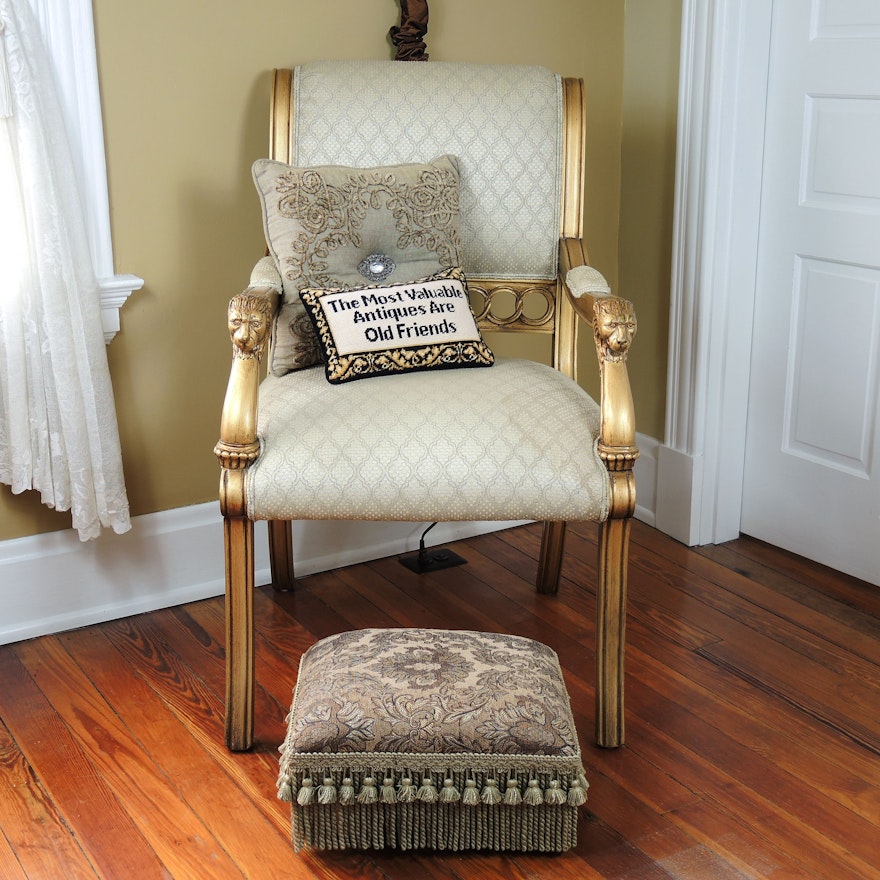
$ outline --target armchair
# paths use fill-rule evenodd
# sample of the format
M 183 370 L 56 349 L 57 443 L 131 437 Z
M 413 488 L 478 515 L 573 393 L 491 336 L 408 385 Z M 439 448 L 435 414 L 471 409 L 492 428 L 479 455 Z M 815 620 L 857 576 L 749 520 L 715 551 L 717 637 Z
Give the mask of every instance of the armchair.
M 599 745 L 613 747 L 623 743 L 623 664 L 628 529 L 636 501 L 632 466 L 638 454 L 625 357 L 636 328 L 632 304 L 613 296 L 601 275 L 590 266 L 581 240 L 585 133 L 583 83 L 531 67 L 397 62 L 320 62 L 273 73 L 269 159 L 298 167 L 350 166 L 359 169 L 451 157 L 460 175 L 460 256 L 478 326 L 484 330 L 540 333 L 552 338 L 552 367 L 520 359 L 499 358 L 491 368 L 412 372 L 331 386 L 320 365 L 286 372 L 275 369 L 283 329 L 289 261 L 274 253 L 257 264 L 248 287 L 228 305 L 233 358 L 216 453 L 221 466 L 220 503 L 224 521 L 227 604 L 227 746 L 235 751 L 250 748 L 253 739 L 254 663 L 252 599 L 254 585 L 253 521 L 268 520 L 272 577 L 275 589 L 293 589 L 294 571 L 290 521 L 297 519 L 378 519 L 424 521 L 534 519 L 544 521 L 536 590 L 550 595 L 558 590 L 566 521 L 601 521 L 598 578 L 596 734 Z M 575 382 L 578 320 L 593 329 L 602 395 L 597 405 Z M 269 375 L 261 380 L 261 361 L 269 360 Z M 370 458 L 381 439 L 382 462 Z

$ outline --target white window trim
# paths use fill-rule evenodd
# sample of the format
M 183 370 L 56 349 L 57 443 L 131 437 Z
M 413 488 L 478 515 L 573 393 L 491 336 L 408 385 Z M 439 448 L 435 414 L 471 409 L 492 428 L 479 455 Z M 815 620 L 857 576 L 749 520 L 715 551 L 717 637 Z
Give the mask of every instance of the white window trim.
M 45 46 L 52 62 L 82 198 L 94 270 L 100 287 L 101 312 L 105 341 L 109 344 L 120 327 L 119 311 L 130 295 L 143 286 L 144 280 L 134 274 L 115 274 L 110 226 L 109 201 L 92 5 L 91 0 L 29 0 L 40 26 Z

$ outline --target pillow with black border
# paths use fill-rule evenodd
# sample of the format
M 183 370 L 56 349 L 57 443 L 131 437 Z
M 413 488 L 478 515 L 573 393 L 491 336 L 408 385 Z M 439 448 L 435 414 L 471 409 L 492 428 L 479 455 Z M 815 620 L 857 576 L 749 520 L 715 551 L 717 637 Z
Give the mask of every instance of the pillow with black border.
M 366 168 L 338 166 L 297 167 L 264 158 L 254 162 L 252 176 L 260 197 L 266 241 L 283 281 L 283 303 L 272 329 L 271 372 L 278 376 L 320 363 L 319 349 L 298 294 L 304 288 L 357 287 L 371 283 L 394 283 L 414 281 L 440 270 L 460 265 L 460 215 L 458 162 L 454 156 L 440 156 L 426 163 L 412 163 Z M 378 261 L 382 271 L 377 275 L 364 272 Z
M 417 371 L 492 366 L 495 357 L 484 341 L 470 306 L 466 279 L 462 269 L 455 267 L 419 280 L 392 285 L 374 285 L 355 288 L 303 289 L 299 295 L 314 326 L 323 357 L 327 380 L 334 384 L 372 377 Z

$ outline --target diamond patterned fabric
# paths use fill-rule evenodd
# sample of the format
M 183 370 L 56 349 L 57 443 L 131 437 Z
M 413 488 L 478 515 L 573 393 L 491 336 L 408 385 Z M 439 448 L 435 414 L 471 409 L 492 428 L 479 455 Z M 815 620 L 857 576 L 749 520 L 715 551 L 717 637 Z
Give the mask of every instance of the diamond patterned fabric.
M 493 367 L 480 370 L 447 370 L 367 379 L 338 386 L 328 384 L 320 367 L 265 379 L 261 387 L 258 431 L 262 454 L 247 472 L 248 516 L 253 519 L 353 519 L 419 521 L 486 520 L 604 520 L 608 507 L 608 474 L 595 449 L 600 417 L 598 406 L 576 383 L 549 367 L 522 359 L 499 359 Z
M 558 240 L 560 232 L 561 79 L 546 69 L 525 66 L 363 61 L 315 62 L 295 69 L 293 164 L 303 166 L 332 164 L 365 167 L 410 162 L 427 162 L 444 153 L 456 156 L 460 162 L 463 259 L 463 268 L 469 277 L 550 279 L 556 277 Z

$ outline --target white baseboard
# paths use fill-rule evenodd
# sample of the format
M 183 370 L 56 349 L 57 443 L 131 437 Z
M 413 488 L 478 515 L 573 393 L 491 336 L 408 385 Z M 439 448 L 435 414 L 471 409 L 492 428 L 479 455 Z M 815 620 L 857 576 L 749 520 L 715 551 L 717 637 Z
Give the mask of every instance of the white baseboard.
M 656 439 L 647 435 L 636 433 L 636 442 L 640 452 L 639 456 L 635 463 L 634 470 L 636 485 L 636 504 L 635 517 L 651 526 L 655 525 L 657 490 L 657 479 L 658 469 L 657 464 L 658 452 L 661 446 L 660 442 Z
M 132 530 L 120 536 L 108 532 L 94 542 L 80 542 L 73 529 L 0 542 L 0 645 L 220 595 L 224 592 L 222 520 L 215 502 L 134 517 Z M 297 574 L 301 576 L 418 549 L 419 539 L 427 524 L 394 522 L 300 521 L 293 523 Z M 636 517 L 653 525 L 656 492 L 658 440 L 638 435 L 641 455 L 636 464 L 638 499 Z M 439 522 L 425 543 L 432 546 L 521 524 L 517 522 Z M 270 582 L 266 524 L 258 523 L 255 530 L 255 580 L 258 585 Z
M 94 542 L 80 542 L 73 529 L 0 542 L 0 645 L 219 595 L 224 592 L 222 520 L 215 502 L 134 517 L 132 530 L 120 536 L 108 532 Z M 297 549 L 297 575 L 304 575 L 417 549 L 424 523 L 314 521 L 294 523 L 294 545 Z M 428 547 L 520 524 L 512 522 L 456 522 L 438 524 L 427 539 Z M 257 523 L 255 531 L 255 578 L 257 585 L 270 582 L 266 523 Z
M 700 517 L 700 501 L 702 480 L 702 457 L 689 454 L 662 444 L 658 450 L 657 488 L 658 500 L 655 510 L 656 517 L 655 524 L 659 530 L 690 546 L 698 543 L 698 533 Z
M 739 537 L 742 484 L 742 468 L 733 466 L 720 467 L 718 455 L 713 461 L 700 454 L 693 454 L 659 444 L 657 458 L 655 525 L 657 529 L 689 546 L 724 543 Z

